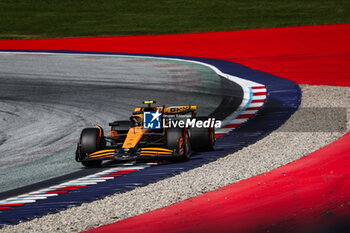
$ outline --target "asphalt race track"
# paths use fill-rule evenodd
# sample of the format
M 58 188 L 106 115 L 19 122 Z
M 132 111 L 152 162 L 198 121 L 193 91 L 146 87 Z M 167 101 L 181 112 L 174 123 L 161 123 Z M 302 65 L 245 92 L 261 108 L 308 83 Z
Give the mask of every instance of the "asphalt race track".
M 16 224 L 21 221 L 26 221 L 50 213 L 65 209 L 68 207 L 80 205 L 85 202 L 90 202 L 115 193 L 122 193 L 130 190 L 182 172 L 187 171 L 227 155 L 259 140 L 284 123 L 294 112 L 300 104 L 300 89 L 295 83 L 230 62 L 219 60 L 182 57 L 163 57 L 155 55 L 137 55 L 139 60 L 135 61 L 144 63 L 143 59 L 178 59 L 171 61 L 176 62 L 187 60 L 195 64 L 201 64 L 214 70 L 219 76 L 211 78 L 220 78 L 220 92 L 221 99 L 214 111 L 206 113 L 218 119 L 223 119 L 224 128 L 218 130 L 216 136 L 220 137 L 217 142 L 215 151 L 194 154 L 190 161 L 183 163 L 174 163 L 162 161 L 147 164 L 143 163 L 116 164 L 106 163 L 104 167 L 99 169 L 79 169 L 75 172 L 54 178 L 20 188 L 0 193 L 1 202 L 4 214 L 0 220 L 0 224 Z M 92 53 L 98 56 L 113 56 L 122 54 L 114 54 Z M 75 56 L 87 56 L 91 53 L 75 52 Z M 70 56 L 75 51 L 58 51 L 59 52 Z M 249 123 L 234 126 L 249 119 Z M 119 170 L 126 173 L 120 177 Z M 170 66 L 162 64 L 155 67 Z M 54 198 L 46 198 L 53 195 L 57 196 Z M 57 54 L 53 50 L 51 55 Z M 43 52 L 35 54 L 41 56 Z M 227 133 L 234 129 L 234 133 Z M 218 132 L 223 130 L 224 135 Z M 265 94 L 267 88 L 269 93 Z M 114 179 L 115 175 L 119 177 Z M 224 93 L 232 93 L 227 95 Z
M 127 119 L 134 107 L 139 106 L 143 100 L 158 100 L 159 104 L 172 105 L 198 105 L 200 115 L 210 115 L 226 97 L 226 93 L 230 93 L 229 98 L 235 98 L 238 107 L 242 97 L 239 89 L 235 92 L 225 90 L 223 82 L 217 74 L 207 67 L 197 64 L 186 62 L 117 56 L 107 56 L 52 54 L 22 54 L 0 53 L 0 62 L 0 174 L 2 178 L 0 182 L 0 192 L 4 192 L 31 184 L 76 172 L 86 171 L 81 164 L 74 162 L 74 154 L 76 143 L 82 128 L 98 124 L 108 129 L 108 123 L 117 119 Z

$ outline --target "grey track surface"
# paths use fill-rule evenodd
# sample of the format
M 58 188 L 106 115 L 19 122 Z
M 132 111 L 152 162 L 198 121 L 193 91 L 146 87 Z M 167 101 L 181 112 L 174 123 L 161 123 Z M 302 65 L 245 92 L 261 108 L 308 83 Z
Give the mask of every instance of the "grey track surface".
M 78 55 L 26 54 L 0 54 L 0 192 L 12 189 L 76 171 L 81 170 L 82 166 L 73 160 L 76 143 L 82 128 L 98 124 L 108 128 L 108 122 L 129 117 L 133 108 L 139 106 L 142 100 L 149 99 L 158 100 L 160 104 L 171 105 L 187 104 L 198 105 L 201 115 L 208 115 L 219 105 L 222 98 L 220 80 L 212 70 L 204 66 L 185 62 L 162 60 L 121 57 Z
M 311 108 L 311 115 L 319 114 L 319 107 L 341 107 L 347 109 L 347 128 L 340 132 L 323 132 L 317 129 L 325 127 L 320 124 L 315 124 L 316 129 L 312 132 L 301 132 L 275 131 L 261 140 L 232 154 L 202 166 L 166 179 L 123 193 L 115 194 L 90 203 L 85 203 L 78 207 L 73 207 L 55 214 L 52 214 L 13 226 L 4 226 L 0 231 L 1 232 L 79 232 L 141 214 L 176 203 L 201 194 L 271 170 L 296 160 L 328 144 L 337 139 L 350 129 L 349 119 L 350 115 L 350 87 L 313 86 L 302 85 L 303 96 L 301 107 Z M 304 113 L 299 109 L 292 117 L 288 119 L 287 124 L 296 125 L 304 124 Z M 328 124 L 337 124 L 334 119 L 328 119 Z M 260 188 L 265 188 L 266 184 L 262 183 Z

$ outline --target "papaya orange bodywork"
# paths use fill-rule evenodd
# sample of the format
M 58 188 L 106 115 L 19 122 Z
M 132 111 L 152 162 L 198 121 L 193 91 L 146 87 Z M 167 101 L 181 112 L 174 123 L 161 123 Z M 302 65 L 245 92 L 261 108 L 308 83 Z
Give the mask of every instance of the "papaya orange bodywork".
M 122 148 L 127 149 L 134 148 L 138 143 L 141 138 L 142 138 L 143 134 L 149 131 L 148 129 L 143 129 L 143 127 L 142 126 L 138 126 L 136 127 L 130 128 L 128 132 L 127 136 L 123 144 Z

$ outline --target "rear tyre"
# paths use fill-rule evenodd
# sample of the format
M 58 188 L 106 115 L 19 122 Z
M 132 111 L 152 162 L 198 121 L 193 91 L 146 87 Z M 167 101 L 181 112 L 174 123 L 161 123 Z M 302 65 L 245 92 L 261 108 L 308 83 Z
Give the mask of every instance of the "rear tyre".
M 111 129 L 111 131 L 118 131 L 120 133 L 127 133 L 131 125 L 131 122 L 129 121 L 114 121 L 116 122 L 110 123 Z
M 215 128 L 200 128 L 194 127 L 190 129 L 191 139 L 191 145 L 193 150 L 196 151 L 201 152 L 208 151 L 212 151 L 214 150 L 215 142 Z
M 167 148 L 175 150 L 178 155 L 178 156 L 173 159 L 176 161 L 185 161 L 189 160 L 190 157 L 192 152 L 190 141 L 189 133 L 186 129 L 178 128 L 171 128 L 167 130 L 166 134 Z
M 102 128 L 100 133 L 100 129 L 96 128 L 85 128 L 82 132 L 80 138 L 79 148 L 78 151 L 79 155 L 79 159 L 85 167 L 96 167 L 102 164 L 102 160 L 86 161 L 82 161 L 86 159 L 88 155 L 92 153 L 105 148 L 105 144 L 103 132 Z

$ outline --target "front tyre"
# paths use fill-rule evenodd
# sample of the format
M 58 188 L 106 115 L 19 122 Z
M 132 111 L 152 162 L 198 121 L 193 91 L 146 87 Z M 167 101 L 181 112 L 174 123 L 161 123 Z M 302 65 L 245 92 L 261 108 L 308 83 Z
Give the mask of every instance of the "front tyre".
M 88 157 L 88 155 L 99 150 L 101 150 L 105 148 L 105 144 L 103 132 L 102 128 L 85 128 L 82 132 L 80 138 L 79 145 L 78 143 L 77 155 L 84 166 L 89 167 L 96 167 L 102 164 L 102 160 L 85 161 Z
M 171 149 L 176 151 L 177 157 L 175 157 L 176 162 L 177 161 L 185 161 L 189 160 L 190 157 L 192 152 L 190 141 L 189 133 L 186 129 L 178 128 L 169 128 L 171 129 L 167 129 L 166 136 L 167 144 L 167 148 Z

